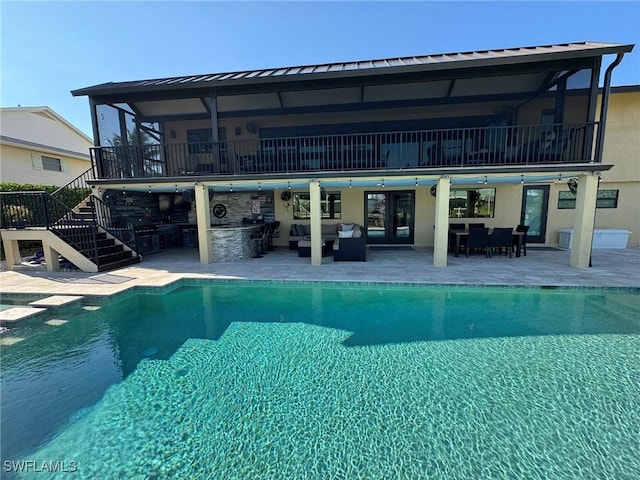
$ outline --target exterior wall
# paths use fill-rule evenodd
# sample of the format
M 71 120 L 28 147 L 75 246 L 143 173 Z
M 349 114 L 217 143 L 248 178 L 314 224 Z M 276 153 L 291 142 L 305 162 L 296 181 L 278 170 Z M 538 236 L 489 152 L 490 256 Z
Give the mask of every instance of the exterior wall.
M 89 161 L 51 153 L 43 152 L 32 149 L 3 145 L 1 153 L 0 172 L 0 181 L 5 182 L 28 183 L 61 186 L 65 185 L 87 170 L 91 166 Z M 45 170 L 41 169 L 41 155 L 61 159 L 62 172 Z

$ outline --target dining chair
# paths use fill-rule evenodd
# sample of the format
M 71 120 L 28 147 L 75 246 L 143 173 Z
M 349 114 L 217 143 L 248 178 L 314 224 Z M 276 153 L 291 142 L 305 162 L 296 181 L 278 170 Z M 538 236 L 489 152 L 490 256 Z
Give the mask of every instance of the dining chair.
M 506 256 L 507 253 L 511 259 L 512 258 L 513 236 L 513 228 L 494 228 L 492 233 L 490 237 L 490 248 L 495 252 L 497 251 L 501 253 L 503 248 Z
M 489 228 L 470 228 L 469 233 L 466 240 L 466 247 L 465 249 L 467 258 L 469 256 L 469 252 L 471 248 L 484 250 L 487 258 L 491 257 L 490 253 L 489 242 Z
M 521 245 L 524 256 L 526 256 L 526 245 L 527 237 L 529 226 L 520 224 L 516 228 L 516 232 L 522 232 L 523 234 L 521 240 Z M 512 236 L 512 252 L 516 248 L 519 240 L 517 236 Z

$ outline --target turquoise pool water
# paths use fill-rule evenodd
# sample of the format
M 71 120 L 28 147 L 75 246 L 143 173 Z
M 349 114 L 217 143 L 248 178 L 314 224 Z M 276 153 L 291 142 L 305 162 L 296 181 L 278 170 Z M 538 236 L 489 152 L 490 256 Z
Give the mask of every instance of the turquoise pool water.
M 56 326 L 29 320 L 11 334 L 25 339 L 2 349 L 2 461 L 32 460 L 32 471 L 14 476 L 21 478 L 44 478 L 33 468 L 77 468 L 74 478 L 365 479 L 549 479 L 640 478 L 640 297 L 637 290 L 614 290 L 380 286 L 224 282 L 183 284 L 180 288 L 125 295 L 96 307 L 77 311 Z M 69 478 L 69 473 L 59 472 L 46 478 Z

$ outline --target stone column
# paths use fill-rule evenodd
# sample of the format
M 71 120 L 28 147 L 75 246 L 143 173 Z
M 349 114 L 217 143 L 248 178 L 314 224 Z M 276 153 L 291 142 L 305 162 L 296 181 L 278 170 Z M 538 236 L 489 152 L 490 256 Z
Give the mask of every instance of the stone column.
M 575 220 L 573 230 L 572 248 L 570 255 L 570 266 L 580 268 L 588 268 L 590 263 L 596 208 L 596 203 L 598 187 L 598 175 L 586 175 L 582 174 L 578 179 L 575 214 Z
M 212 250 L 208 232 L 211 224 L 211 217 L 209 197 L 209 188 L 205 185 L 199 184 L 195 186 L 195 196 L 196 216 L 198 237 L 200 264 L 208 264 L 213 261 Z
M 316 180 L 312 180 L 310 183 L 310 216 L 311 238 L 311 261 L 312 265 L 322 265 L 322 242 L 321 219 L 321 191 L 320 182 Z
M 449 210 L 450 178 L 446 176 L 438 178 L 437 188 L 435 214 L 434 248 L 433 261 L 433 266 L 438 267 L 447 267 L 447 261 L 448 240 Z

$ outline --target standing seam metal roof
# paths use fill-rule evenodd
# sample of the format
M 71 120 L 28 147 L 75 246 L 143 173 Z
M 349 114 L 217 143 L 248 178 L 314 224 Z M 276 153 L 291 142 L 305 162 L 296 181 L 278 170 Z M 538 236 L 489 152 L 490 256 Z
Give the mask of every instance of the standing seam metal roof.
M 581 42 L 561 44 L 449 53 L 370 60 L 277 68 L 221 73 L 195 75 L 123 82 L 110 82 L 72 91 L 73 95 L 85 95 L 113 89 L 129 88 L 153 87 L 176 84 L 204 86 L 210 82 L 217 82 L 288 76 L 297 76 L 332 73 L 346 73 L 379 69 L 382 74 L 384 69 L 400 69 L 414 67 L 455 64 L 462 67 L 465 62 L 478 62 L 499 60 L 514 61 L 551 54 L 566 54 L 570 57 L 572 53 L 582 53 L 578 56 L 592 55 L 596 56 L 631 51 L 635 45 L 616 44 L 595 42 Z

